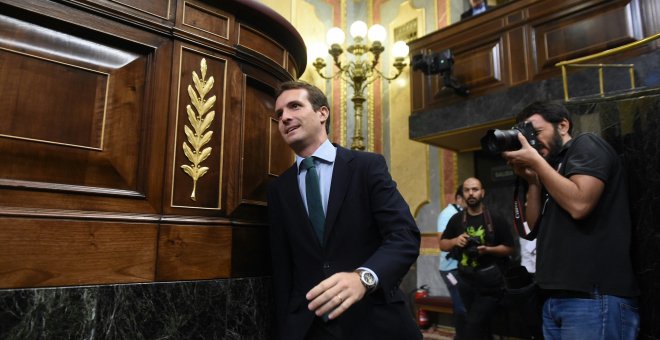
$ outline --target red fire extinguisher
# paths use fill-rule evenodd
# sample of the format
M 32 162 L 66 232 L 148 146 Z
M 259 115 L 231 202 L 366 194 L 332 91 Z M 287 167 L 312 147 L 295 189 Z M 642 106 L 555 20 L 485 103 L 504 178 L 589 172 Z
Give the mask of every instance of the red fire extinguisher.
M 417 312 L 417 322 L 419 327 L 424 329 L 429 327 L 429 321 L 427 313 L 424 309 L 418 307 Z M 415 300 L 417 301 L 429 295 L 429 289 L 428 285 L 423 285 L 416 290 L 415 295 Z

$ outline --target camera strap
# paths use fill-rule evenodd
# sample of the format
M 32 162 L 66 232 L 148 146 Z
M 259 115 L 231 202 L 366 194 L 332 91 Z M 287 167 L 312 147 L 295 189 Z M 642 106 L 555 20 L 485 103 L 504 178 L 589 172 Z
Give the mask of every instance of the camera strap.
M 543 188 L 543 195 L 546 196 L 541 208 L 541 211 L 534 227 L 530 228 L 525 217 L 525 209 L 527 189 L 526 182 L 521 182 L 525 190 L 520 191 L 521 183 L 520 177 L 516 176 L 513 201 L 514 217 L 514 227 L 519 235 L 521 237 L 528 240 L 535 240 L 540 228 L 540 223 L 545 212 L 546 207 L 550 199 L 549 195 Z M 557 164 L 556 171 L 561 174 L 562 166 L 565 162 L 567 153 L 564 149 L 563 154 L 562 161 Z
M 521 186 L 521 182 L 520 177 L 516 177 L 513 201 L 514 217 L 513 225 L 520 237 L 529 240 L 535 239 L 538 232 L 538 227 L 540 224 L 540 216 L 534 228 L 530 228 L 525 217 L 524 208 L 526 200 L 526 189 L 521 191 L 519 190 Z

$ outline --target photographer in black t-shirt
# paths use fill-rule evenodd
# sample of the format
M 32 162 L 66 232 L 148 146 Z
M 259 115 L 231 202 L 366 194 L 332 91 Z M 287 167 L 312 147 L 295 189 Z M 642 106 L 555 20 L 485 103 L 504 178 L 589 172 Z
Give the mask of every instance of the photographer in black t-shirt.
M 571 138 L 572 122 L 564 105 L 553 103 L 533 103 L 517 116 L 517 122 L 532 122 L 539 145 L 538 150 L 531 147 L 526 138 L 518 133 L 518 139 L 523 146 L 520 150 L 503 152 L 503 156 L 513 168 L 514 172 L 528 183 L 527 200 L 524 210 L 527 226 L 518 230 L 522 237 L 533 239 L 537 234 L 537 254 L 536 281 L 547 297 L 543 307 L 543 330 L 545 339 L 635 339 L 638 332 L 639 320 L 637 296 L 639 292 L 634 275 L 630 256 L 631 228 L 627 190 L 623 167 L 614 149 L 600 137 L 590 133 Z
M 463 183 L 463 194 L 467 207 L 463 212 L 455 214 L 449 221 L 446 229 L 443 233 L 440 242 L 440 248 L 444 251 L 450 251 L 450 255 L 459 260 L 458 273 L 460 277 L 458 283 L 459 293 L 467 311 L 467 318 L 465 328 L 465 339 L 492 339 L 490 332 L 490 322 L 496 311 L 502 296 L 504 284 L 502 270 L 508 260 L 508 256 L 512 253 L 514 241 L 507 223 L 502 218 L 488 210 L 482 203 L 485 191 L 480 180 L 476 178 L 468 178 Z

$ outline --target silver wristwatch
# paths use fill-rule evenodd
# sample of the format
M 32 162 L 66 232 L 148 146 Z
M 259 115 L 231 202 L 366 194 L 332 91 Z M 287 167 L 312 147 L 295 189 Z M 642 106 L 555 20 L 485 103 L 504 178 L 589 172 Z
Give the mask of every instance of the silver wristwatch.
M 374 274 L 367 270 L 361 269 L 354 271 L 359 274 L 360 280 L 361 282 L 368 292 L 372 291 L 376 286 L 376 279 L 374 275 Z

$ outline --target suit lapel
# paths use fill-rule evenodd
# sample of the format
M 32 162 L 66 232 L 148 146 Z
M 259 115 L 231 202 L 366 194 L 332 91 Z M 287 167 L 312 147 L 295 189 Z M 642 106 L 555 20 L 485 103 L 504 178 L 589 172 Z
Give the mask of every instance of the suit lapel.
M 337 219 L 338 214 L 344 201 L 353 172 L 351 169 L 351 162 L 353 157 L 350 151 L 341 147 L 337 147 L 337 154 L 334 165 L 330 192 L 328 202 L 324 235 L 324 239 L 327 241 Z

